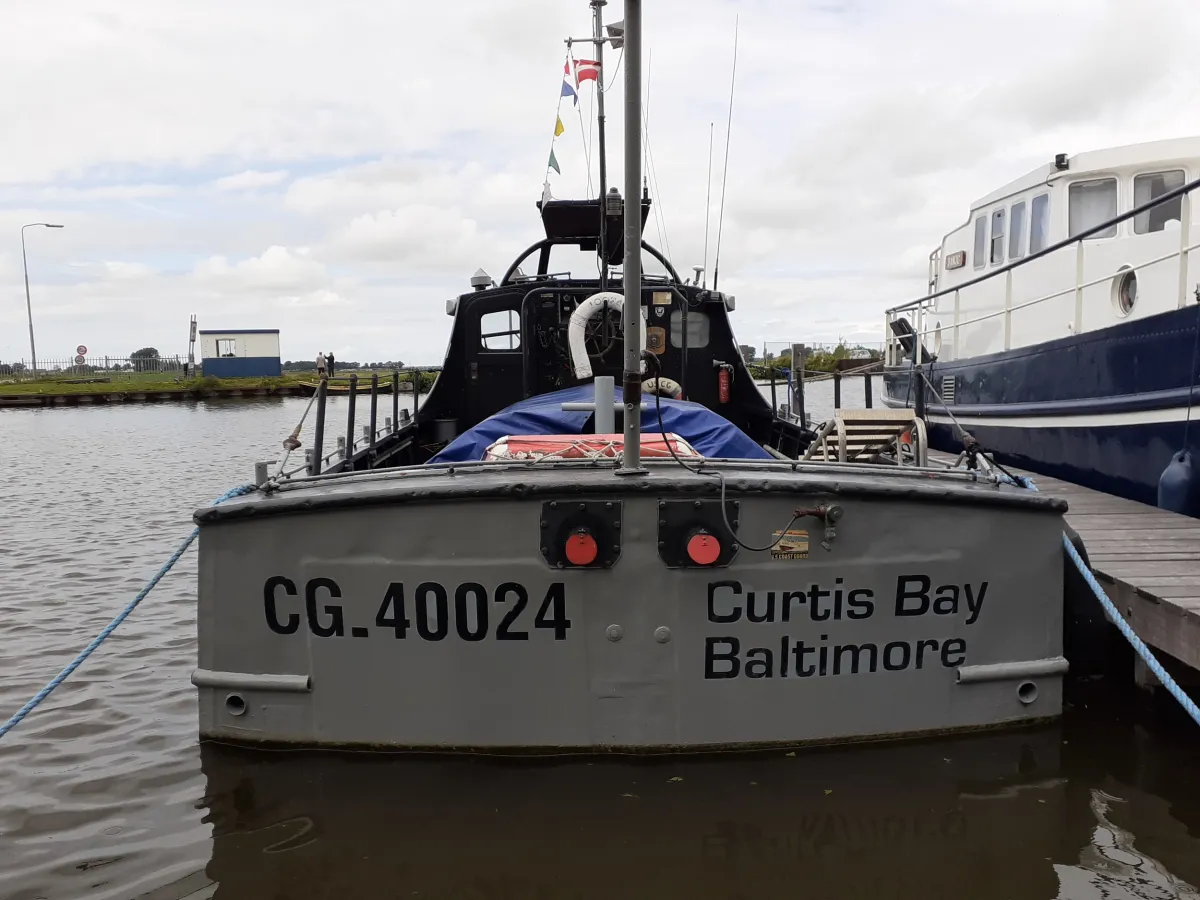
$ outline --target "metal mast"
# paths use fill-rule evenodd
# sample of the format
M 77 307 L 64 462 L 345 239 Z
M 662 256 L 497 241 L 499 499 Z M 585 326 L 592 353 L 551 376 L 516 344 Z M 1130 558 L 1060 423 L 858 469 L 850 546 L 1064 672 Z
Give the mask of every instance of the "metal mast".
M 590 0 L 594 15 L 593 40 L 597 70 L 596 88 L 599 153 L 599 187 L 600 209 L 598 252 L 600 256 L 600 290 L 607 290 L 608 270 L 606 239 L 606 204 L 607 184 L 605 130 L 603 48 L 604 40 L 603 33 L 602 10 L 608 0 Z
M 626 0 L 624 26 L 625 106 L 625 161 L 623 304 L 624 345 L 623 400 L 625 408 L 622 465 L 618 471 L 627 474 L 644 472 L 640 460 L 641 366 L 640 326 L 641 306 L 641 217 L 640 193 L 642 160 L 641 60 L 642 42 L 641 0 Z

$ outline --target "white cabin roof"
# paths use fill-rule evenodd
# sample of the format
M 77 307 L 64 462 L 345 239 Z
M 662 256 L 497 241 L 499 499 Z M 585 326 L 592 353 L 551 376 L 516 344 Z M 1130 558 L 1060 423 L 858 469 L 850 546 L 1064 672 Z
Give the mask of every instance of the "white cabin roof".
M 974 202 L 971 207 L 972 211 L 992 204 L 1012 195 L 1062 177 L 1075 177 L 1082 174 L 1107 172 L 1118 168 L 1177 163 L 1200 158 L 1200 135 L 1123 146 L 1084 152 L 1068 157 L 1069 168 L 1059 171 L 1052 160 Z

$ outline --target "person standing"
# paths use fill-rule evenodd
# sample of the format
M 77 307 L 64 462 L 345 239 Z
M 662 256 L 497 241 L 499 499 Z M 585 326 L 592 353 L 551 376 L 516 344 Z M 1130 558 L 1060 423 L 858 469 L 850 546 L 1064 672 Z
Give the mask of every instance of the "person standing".
M 326 378 L 326 356 L 322 353 L 318 353 L 316 359 L 317 378 Z
M 334 354 L 331 352 L 326 355 L 326 359 L 329 376 L 332 378 L 335 372 L 335 363 Z

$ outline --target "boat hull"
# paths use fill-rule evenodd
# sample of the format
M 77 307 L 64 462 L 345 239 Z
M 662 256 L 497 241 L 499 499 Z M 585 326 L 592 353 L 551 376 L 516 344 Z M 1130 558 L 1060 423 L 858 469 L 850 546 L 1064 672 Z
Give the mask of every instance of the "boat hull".
M 931 473 L 900 478 L 847 474 L 852 466 L 819 478 L 770 464 L 728 476 L 742 540 L 761 545 L 788 522 L 797 504 L 837 503 L 844 511 L 826 551 L 820 522 L 800 520 L 808 540 L 791 539 L 786 553 L 738 551 L 726 568 L 670 568 L 660 552 L 665 504 L 710 502 L 715 482 L 670 466 L 634 483 L 593 466 L 543 471 L 481 470 L 372 479 L 350 485 L 343 479 L 200 511 L 199 666 L 200 735 L 238 742 L 504 752 L 658 752 L 861 740 L 1025 723 L 1060 715 L 1062 671 L 1062 503 L 1014 489 L 943 480 Z M 606 503 L 620 521 L 611 568 L 557 568 L 542 556 L 548 504 Z
M 1190 405 L 1200 408 L 1200 389 L 1194 370 L 1198 309 L 1190 307 L 1083 334 L 1007 352 L 932 364 L 924 373 L 937 391 L 924 384 L 931 447 L 955 453 L 963 447 L 951 415 L 1002 462 L 1152 505 L 1156 504 L 1159 478 L 1174 454 L 1185 447 L 1200 455 L 1200 427 L 1186 428 Z M 915 384 L 910 384 L 910 372 L 901 365 L 885 372 L 885 403 L 893 407 L 914 406 Z M 1191 418 L 1200 418 L 1200 409 L 1193 409 Z

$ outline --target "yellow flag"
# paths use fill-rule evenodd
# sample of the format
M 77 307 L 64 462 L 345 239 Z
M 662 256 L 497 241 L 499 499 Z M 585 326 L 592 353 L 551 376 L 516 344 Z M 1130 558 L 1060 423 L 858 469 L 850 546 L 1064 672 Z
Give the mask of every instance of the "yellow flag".
M 560 116 L 556 120 L 556 124 L 554 133 L 556 137 L 561 135 L 565 130 L 562 122 Z

